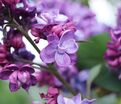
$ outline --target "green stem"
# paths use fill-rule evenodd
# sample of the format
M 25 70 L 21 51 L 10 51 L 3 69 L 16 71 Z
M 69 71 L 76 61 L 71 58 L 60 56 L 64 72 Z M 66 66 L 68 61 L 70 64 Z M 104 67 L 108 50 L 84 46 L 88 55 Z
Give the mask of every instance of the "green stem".
M 78 94 L 76 93 L 74 89 L 73 91 L 73 89 L 66 81 L 59 73 L 53 66 L 49 65 L 49 66 L 48 70 L 52 73 L 62 82 L 64 86 L 66 86 L 67 89 L 74 95 Z
M 87 80 L 87 89 L 86 96 L 89 100 L 90 99 L 91 87 L 91 82 L 90 84 Z

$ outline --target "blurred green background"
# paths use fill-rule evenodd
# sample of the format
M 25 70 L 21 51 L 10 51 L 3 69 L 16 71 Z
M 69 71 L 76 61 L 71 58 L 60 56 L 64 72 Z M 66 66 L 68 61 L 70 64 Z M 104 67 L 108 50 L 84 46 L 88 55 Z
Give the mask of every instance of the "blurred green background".
M 2 81 L 0 81 L 0 104 L 31 104 L 31 98 L 28 93 L 21 89 L 18 91 L 14 93 L 11 93 L 8 86 L 8 82 Z

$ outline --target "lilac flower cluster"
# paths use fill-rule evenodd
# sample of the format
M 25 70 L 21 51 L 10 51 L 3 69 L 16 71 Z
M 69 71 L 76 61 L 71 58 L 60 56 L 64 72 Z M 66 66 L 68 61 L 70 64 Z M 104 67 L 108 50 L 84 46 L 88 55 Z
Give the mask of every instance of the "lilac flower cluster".
M 11 91 L 12 92 L 16 91 L 21 87 L 25 89 L 27 92 L 28 90 L 31 85 L 35 85 L 37 82 L 36 77 L 33 75 L 35 71 L 34 70 L 31 66 L 31 65 L 24 63 L 17 59 L 19 58 L 28 59 L 28 60 L 32 60 L 34 59 L 34 55 L 32 54 L 23 47 L 24 48 L 18 48 L 21 44 L 20 45 L 18 41 L 18 44 L 14 44 L 13 48 L 14 46 L 16 47 L 14 51 L 12 53 L 10 49 L 13 46 L 9 46 L 13 44 L 3 44 L 5 45 L 1 44 L 0 47 L 0 67 L 1 65 L 0 72 L 0 79 L 3 80 L 9 80 L 9 87 Z M 15 42 L 13 38 L 13 42 L 17 43 L 16 42 L 16 40 Z M 7 41 L 9 41 L 8 38 Z
M 78 91 L 82 91 L 85 86 L 85 81 L 87 80 L 88 76 L 83 77 L 83 74 L 79 73 L 76 67 L 77 56 L 76 54 L 78 50 L 78 41 L 85 39 L 92 34 L 96 34 L 100 32 L 105 31 L 105 28 L 102 29 L 100 25 L 99 26 L 96 20 L 95 21 L 94 15 L 88 8 L 77 3 L 74 3 L 70 1 L 65 2 L 64 0 L 54 0 L 49 2 L 49 0 L 37 0 L 33 1 L 25 0 L 0 0 L 0 27 L 3 33 L 3 38 L 0 44 L 0 80 L 9 80 L 9 87 L 11 92 L 14 92 L 21 88 L 21 87 L 27 91 L 28 91 L 30 87 L 35 85 L 39 82 L 41 86 L 46 84 L 57 87 L 63 88 L 63 82 L 65 85 L 73 94 L 76 93 L 66 81 L 68 81 L 72 87 Z M 48 94 L 41 94 L 41 97 L 45 99 L 47 104 L 91 104 L 95 101 L 86 99 L 82 100 L 80 94 L 70 99 L 66 98 L 59 94 L 58 89 L 52 87 L 48 89 Z M 24 36 L 31 44 L 40 55 L 40 60 L 42 60 L 45 65 L 33 62 L 35 55 L 30 52 L 26 49 L 27 45 L 22 41 Z M 41 40 L 42 39 L 47 40 L 48 45 L 40 51 L 37 45 Z M 31 39 L 31 35 L 34 35 L 35 40 Z M 81 86 L 80 83 L 83 83 L 84 87 Z M 38 71 L 38 69 L 43 69 L 45 70 Z M 71 13 L 69 9 L 73 9 Z M 78 7 L 75 10 L 74 7 Z M 58 80 L 60 77 L 60 81 Z M 58 71 L 57 72 L 52 71 Z M 76 12 L 79 11 L 81 12 Z
M 43 98 L 47 101 L 46 102 L 45 104 L 93 104 L 95 100 L 95 99 L 90 100 L 86 99 L 81 100 L 83 99 L 81 99 L 81 95 L 79 94 L 71 98 L 68 98 L 64 97 L 60 94 L 59 93 L 58 89 L 53 87 L 50 87 L 48 90 L 47 94 L 42 94 L 44 93 L 40 94 L 41 98 Z M 33 104 L 42 104 L 39 102 L 33 102 Z
M 108 44 L 107 46 L 108 48 L 105 54 L 105 58 L 107 62 L 111 67 L 112 68 L 116 70 L 116 72 L 119 68 L 120 70 L 121 64 L 120 56 L 121 54 L 120 48 L 121 42 L 121 29 L 116 29 L 112 31 L 110 35 L 111 35 L 111 40 Z
M 26 60 L 33 61 L 33 60 L 35 56 L 30 52 L 26 50 L 26 47 L 23 41 L 23 34 L 18 30 L 12 26 L 13 25 L 9 23 L 14 19 L 19 23 L 22 25 L 23 24 L 25 24 L 25 27 L 29 26 L 28 23 L 28 22 L 32 20 L 28 19 L 32 16 L 31 12 L 25 9 L 26 8 L 25 3 L 21 0 L 0 0 L 0 12 L 1 16 L 0 21 L 0 26 L 2 27 L 3 31 L 3 41 L 4 42 L 0 43 L 0 79 L 3 80 L 8 80 L 9 82 L 9 87 L 11 91 L 12 92 L 16 91 L 21 87 L 28 91 L 29 87 L 35 85 L 37 82 L 36 76 L 34 76 L 35 71 L 33 67 L 31 65 L 21 61 L 20 59 L 24 59 Z M 24 7 L 20 8 L 22 7 L 18 8 L 17 5 L 19 3 L 23 3 L 24 5 Z M 7 27 L 11 28 L 8 30 L 5 28 Z M 20 18 L 21 15 L 21 20 Z M 25 23 L 26 20 L 26 25 Z
M 39 0 L 37 2 L 38 6 L 37 7 L 36 6 L 37 10 L 42 10 L 46 11 L 55 9 L 59 9 L 60 13 L 65 15 L 67 16 L 75 23 L 76 27 L 79 30 L 76 33 L 76 37 L 77 35 L 78 39 L 86 39 L 94 35 L 101 34 L 99 33 L 107 32 L 109 29 L 109 27 L 103 24 L 97 22 L 96 17 L 95 19 L 95 14 L 87 7 L 76 2 L 72 2 L 71 0 L 67 0 L 66 2 L 63 0 L 43 0 L 39 1 Z M 41 7 L 40 5 L 41 3 Z
M 9 82 L 9 85 L 11 92 L 17 91 L 20 87 L 24 88 L 27 92 L 28 90 L 31 85 L 35 85 L 37 81 L 35 77 L 36 76 L 31 75 L 34 73 L 34 69 L 29 65 L 25 64 L 27 65 L 21 65 L 12 64 L 5 66 L 0 73 L 0 79 L 5 80 L 9 80 L 10 84 Z
M 108 41 L 107 48 L 107 49 L 105 53 L 105 56 L 104 56 L 107 63 L 110 67 L 112 70 L 113 71 L 119 74 L 119 78 L 121 78 L 121 73 L 120 75 L 121 71 L 120 72 L 121 64 L 121 57 L 120 59 L 121 55 L 121 49 L 120 51 L 121 42 L 121 5 L 118 9 L 117 20 L 117 25 L 115 29 L 112 29 L 111 33 L 110 31 L 110 35 L 111 39 L 109 43 Z

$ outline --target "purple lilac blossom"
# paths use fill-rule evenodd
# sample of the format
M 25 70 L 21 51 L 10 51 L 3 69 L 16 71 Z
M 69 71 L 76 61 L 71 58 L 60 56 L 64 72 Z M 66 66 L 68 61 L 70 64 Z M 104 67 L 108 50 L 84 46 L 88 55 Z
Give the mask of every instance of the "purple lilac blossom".
M 57 102 L 57 98 L 59 94 L 59 90 L 58 89 L 53 87 L 49 87 L 48 90 L 47 94 L 42 93 L 40 94 L 41 98 L 43 98 L 47 101 L 46 104 L 59 104 Z
M 117 71 L 119 68 L 120 70 L 121 64 L 121 57 L 120 59 L 121 52 L 120 48 L 121 42 L 121 29 L 114 29 L 116 30 L 112 30 L 110 34 L 111 35 L 111 39 L 109 43 L 107 45 L 107 49 L 105 55 L 105 59 L 109 66 L 113 69 Z
M 38 43 L 40 38 L 47 39 L 47 36 L 54 33 L 57 34 L 55 33 L 59 31 L 60 33 L 62 30 L 62 25 L 63 25 L 68 21 L 68 17 L 64 15 L 59 13 L 59 10 L 50 10 L 52 11 L 43 12 L 39 15 L 36 15 L 35 17 L 36 23 L 33 24 L 31 30 L 32 35 L 38 38 L 35 40 L 37 44 Z M 59 34 L 58 32 L 57 36 Z M 63 28 L 64 30 L 64 25 Z M 55 30 L 56 28 L 56 32 Z
M 56 10 L 57 9 L 53 10 L 41 13 L 40 16 L 35 16 L 36 19 L 38 24 L 43 25 L 57 24 L 61 24 L 65 23 L 68 19 L 68 17 L 66 15 L 60 14 L 58 9 Z
M 37 82 L 36 78 L 32 75 L 35 71 L 34 70 L 31 66 L 26 64 L 27 65 L 19 65 L 11 64 L 6 66 L 5 66 L 1 72 L 0 73 L 0 79 L 5 80 L 9 80 L 9 87 L 11 91 L 11 92 L 15 92 L 16 91 L 21 87 L 25 89 L 27 92 L 29 88 L 29 87 L 35 85 Z
M 77 95 L 71 98 L 67 98 L 62 96 L 63 95 L 59 95 L 57 99 L 58 104 L 93 104 L 95 100 L 96 99 L 87 100 L 89 99 L 83 99 L 82 101 L 81 96 L 80 94 Z
M 121 79 L 121 70 L 120 72 L 121 64 L 121 29 L 119 28 L 117 29 L 115 29 L 111 31 L 110 36 L 111 34 L 111 39 L 109 43 L 107 45 L 107 49 L 105 53 L 104 57 L 111 70 L 112 71 L 118 74 L 119 75 L 119 79 Z
M 64 32 L 63 33 L 59 41 L 59 38 L 56 36 L 52 36 L 50 41 L 47 47 L 46 47 L 42 50 L 40 55 L 43 62 L 47 63 L 47 64 L 51 63 L 56 62 L 57 65 L 62 66 L 67 66 L 71 64 L 71 57 L 68 55 L 75 54 L 77 52 L 78 48 L 78 46 L 75 41 L 74 36 L 74 32 L 70 30 L 68 30 Z M 53 37 L 53 41 L 52 39 Z M 50 40 L 50 37 L 49 38 Z
M 96 17 L 95 19 L 95 15 L 88 7 L 84 6 L 81 4 L 77 2 L 72 2 L 71 0 L 67 0 L 66 2 L 63 0 L 52 0 L 54 1 L 43 0 L 39 1 L 39 0 L 37 1 L 41 3 L 38 4 L 40 4 L 41 10 L 44 10 L 42 11 L 46 10 L 46 11 L 55 9 L 59 9 L 61 14 L 63 14 L 67 16 L 72 20 L 73 20 L 76 25 L 77 29 L 79 30 L 81 34 L 77 36 L 79 37 L 77 38 L 84 39 L 89 38 L 91 36 L 105 32 L 107 32 L 109 29 L 109 27 L 101 23 L 97 22 Z

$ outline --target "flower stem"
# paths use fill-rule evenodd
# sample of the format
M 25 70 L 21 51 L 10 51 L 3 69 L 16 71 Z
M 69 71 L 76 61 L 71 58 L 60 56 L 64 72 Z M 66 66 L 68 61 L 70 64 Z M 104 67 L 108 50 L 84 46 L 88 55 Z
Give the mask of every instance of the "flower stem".
M 73 89 L 66 81 L 59 73 L 53 66 L 49 65 L 49 66 L 48 70 L 56 76 L 63 84 L 73 95 L 74 95 L 78 94 L 76 93 L 74 89 L 73 91 Z

